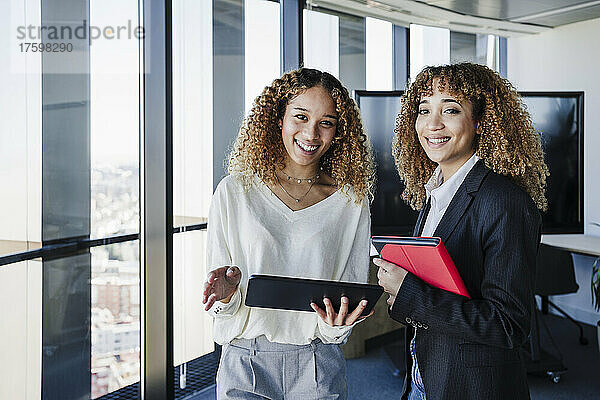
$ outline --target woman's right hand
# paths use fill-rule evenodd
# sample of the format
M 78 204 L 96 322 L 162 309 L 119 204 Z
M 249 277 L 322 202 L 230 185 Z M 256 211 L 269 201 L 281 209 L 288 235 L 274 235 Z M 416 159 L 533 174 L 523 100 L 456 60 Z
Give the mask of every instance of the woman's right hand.
M 329 298 L 324 298 L 323 300 L 326 310 L 322 310 L 317 304 L 313 302 L 310 304 L 313 309 L 324 322 L 331 326 L 350 326 L 359 320 L 365 319 L 373 314 L 375 310 L 372 310 L 367 316 L 362 316 L 362 313 L 367 305 L 367 300 L 361 300 L 357 307 L 350 313 L 348 313 L 348 305 L 349 301 L 346 296 L 342 296 L 341 299 L 339 313 L 336 313 Z
M 211 308 L 216 301 L 221 301 L 224 303 L 228 303 L 238 287 L 242 274 L 238 267 L 232 266 L 224 266 L 211 271 L 207 276 L 207 279 L 204 284 L 203 298 L 202 303 L 206 304 L 205 309 L 207 311 Z

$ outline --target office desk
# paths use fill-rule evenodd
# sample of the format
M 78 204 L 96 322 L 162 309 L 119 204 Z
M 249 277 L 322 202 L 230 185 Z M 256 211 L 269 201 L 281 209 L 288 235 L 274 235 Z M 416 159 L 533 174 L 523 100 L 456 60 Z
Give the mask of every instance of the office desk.
M 573 253 L 576 253 L 588 256 L 596 257 L 600 257 L 600 237 L 581 234 L 547 234 L 542 236 L 541 243 L 550 246 Z M 542 296 L 542 312 L 546 315 L 548 312 L 548 299 L 546 296 Z
M 581 234 L 547 234 L 542 236 L 541 243 L 575 253 L 592 256 L 600 257 L 600 237 Z
M 528 372 L 540 372 L 545 373 L 556 383 L 560 382 L 560 377 L 567 369 L 559 359 L 541 349 L 540 344 L 539 324 L 537 312 L 535 311 L 532 323 L 532 328 L 530 341 L 529 356 L 526 360 L 526 365 Z M 548 234 L 542 236 L 541 243 L 550 246 L 558 248 L 562 250 L 594 257 L 600 257 L 600 237 L 580 234 Z M 579 324 L 555 305 L 553 306 L 580 327 L 580 340 L 581 344 L 587 344 L 587 340 L 583 337 L 581 328 Z M 542 295 L 542 313 L 548 313 L 548 298 Z

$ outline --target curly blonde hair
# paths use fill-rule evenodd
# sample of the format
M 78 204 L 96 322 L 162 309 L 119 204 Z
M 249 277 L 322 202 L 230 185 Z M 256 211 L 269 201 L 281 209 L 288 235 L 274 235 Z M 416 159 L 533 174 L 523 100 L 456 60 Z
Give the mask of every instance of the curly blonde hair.
M 474 144 L 475 154 L 485 162 L 486 166 L 495 172 L 509 177 L 529 194 L 539 209 L 544 211 L 548 208 L 545 193 L 546 180 L 549 172 L 544 160 L 540 137 L 535 131 L 530 116 L 519 95 L 511 83 L 486 66 L 469 63 L 459 63 L 450 65 L 427 67 L 422 70 L 402 97 L 402 106 L 396 121 L 395 135 L 392 150 L 398 171 L 406 186 L 402 197 L 413 209 L 419 209 L 423 205 L 426 195 L 424 184 L 428 181 L 437 165 L 428 158 L 419 141 L 415 127 L 419 103 L 423 95 L 432 95 L 436 79 L 438 90 L 471 102 L 473 110 L 473 121 L 477 131 Z
M 364 133 L 358 107 L 344 86 L 331 74 L 313 69 L 301 68 L 284 74 L 281 78 L 273 80 L 254 101 L 252 108 L 242 124 L 228 159 L 228 170 L 230 174 L 240 177 L 245 187 L 250 187 L 254 176 L 272 185 L 276 185 L 275 170 L 284 168 L 284 162 L 287 154 L 283 142 L 279 121 L 283 119 L 286 107 L 289 101 L 309 88 L 320 86 L 328 92 L 333 100 L 338 117 L 336 131 L 332 144 L 320 160 L 320 168 L 332 178 L 337 189 L 346 189 L 346 185 L 352 188 L 359 204 L 366 196 L 372 198 L 374 171 L 371 147 Z

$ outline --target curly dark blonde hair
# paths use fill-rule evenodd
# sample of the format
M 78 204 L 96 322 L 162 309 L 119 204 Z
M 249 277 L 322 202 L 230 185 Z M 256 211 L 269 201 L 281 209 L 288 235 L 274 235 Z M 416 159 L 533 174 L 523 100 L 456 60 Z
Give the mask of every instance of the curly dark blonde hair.
M 545 193 L 546 180 L 549 172 L 544 160 L 540 137 L 535 131 L 530 116 L 519 95 L 511 83 L 486 66 L 469 63 L 459 63 L 450 65 L 427 67 L 422 70 L 403 96 L 401 109 L 396 121 L 395 136 L 392 150 L 398 171 L 406 186 L 401 197 L 415 209 L 421 208 L 427 195 L 424 186 L 438 165 L 428 158 L 419 141 L 415 127 L 419 103 L 423 95 L 432 96 L 436 79 L 438 90 L 468 101 L 472 104 L 473 121 L 477 132 L 474 145 L 476 155 L 484 161 L 487 167 L 499 174 L 508 176 L 529 194 L 539 209 L 544 211 L 548 208 Z
M 361 202 L 365 196 L 372 198 L 374 171 L 371 147 L 364 133 L 358 107 L 344 86 L 331 74 L 313 69 L 301 68 L 284 74 L 281 78 L 273 80 L 254 101 L 252 108 L 242 124 L 229 156 L 228 165 L 229 173 L 240 177 L 246 187 L 251 186 L 254 175 L 269 184 L 276 184 L 275 172 L 277 168 L 283 169 L 287 153 L 284 146 L 279 121 L 283 118 L 288 102 L 306 90 L 316 86 L 321 86 L 331 95 L 338 117 L 335 136 L 330 147 L 320 160 L 320 168 L 334 180 L 336 188 L 344 188 L 347 184 L 353 189 L 357 202 Z

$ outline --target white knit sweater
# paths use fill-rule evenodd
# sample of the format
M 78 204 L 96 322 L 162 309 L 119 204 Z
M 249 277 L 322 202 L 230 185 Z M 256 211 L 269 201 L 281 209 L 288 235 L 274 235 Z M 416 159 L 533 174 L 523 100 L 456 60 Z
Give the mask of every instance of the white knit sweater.
M 370 213 L 367 198 L 360 204 L 356 204 L 352 190 L 348 189 L 347 194 L 339 190 L 318 203 L 298 211 L 292 211 L 262 182 L 256 178 L 252 187 L 245 191 L 239 180 L 230 175 L 220 182 L 213 196 L 209 214 L 207 246 L 207 272 L 222 266 L 235 265 L 241 270 L 242 276 L 239 288 L 227 305 L 217 301 L 210 311 L 215 318 L 214 329 L 214 340 L 220 344 L 228 343 L 235 338 L 251 339 L 264 334 L 269 341 L 292 344 L 307 344 L 316 337 L 327 343 L 343 343 L 350 333 L 352 327 L 332 327 L 323 322 L 314 312 L 299 312 L 245 307 L 244 302 L 249 275 L 256 273 L 365 283 L 368 279 L 369 259 Z

